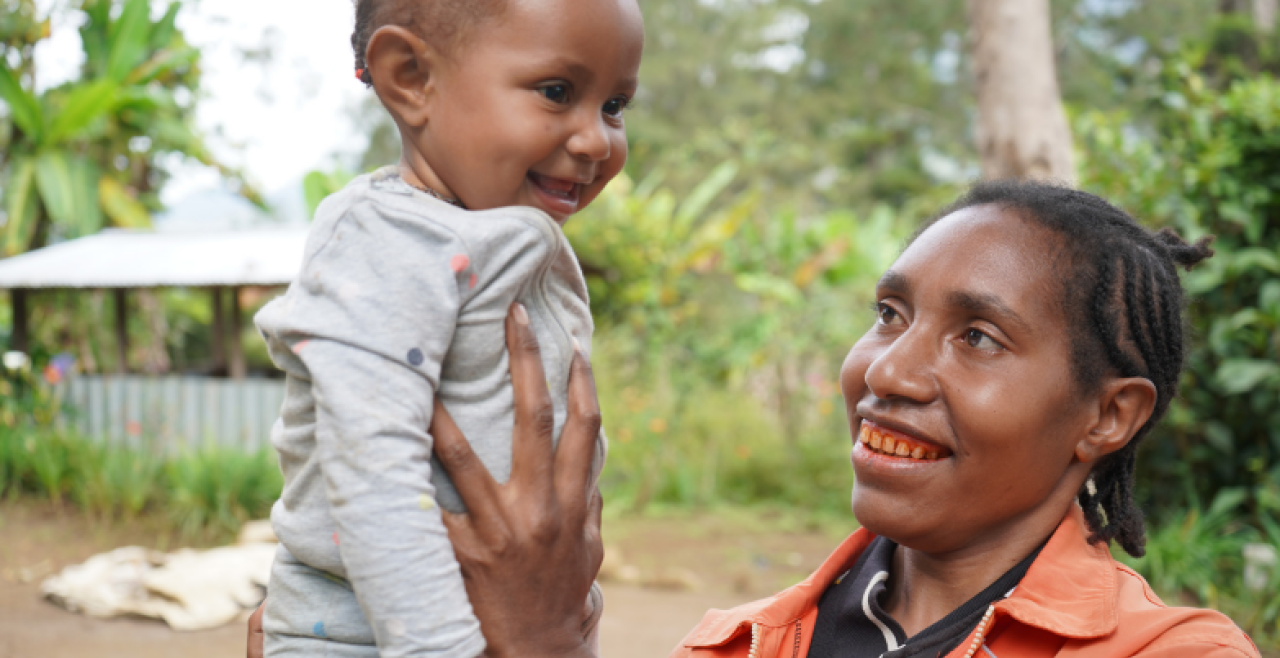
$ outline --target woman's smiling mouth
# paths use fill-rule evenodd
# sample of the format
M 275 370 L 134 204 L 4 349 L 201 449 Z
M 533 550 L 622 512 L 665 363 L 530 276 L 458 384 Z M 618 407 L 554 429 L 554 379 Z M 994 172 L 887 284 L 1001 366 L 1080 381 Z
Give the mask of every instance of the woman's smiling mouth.
M 946 448 L 924 442 L 897 431 L 882 427 L 864 418 L 861 423 L 859 441 L 866 449 L 875 454 L 884 456 L 921 461 L 935 461 L 951 456 L 951 451 Z

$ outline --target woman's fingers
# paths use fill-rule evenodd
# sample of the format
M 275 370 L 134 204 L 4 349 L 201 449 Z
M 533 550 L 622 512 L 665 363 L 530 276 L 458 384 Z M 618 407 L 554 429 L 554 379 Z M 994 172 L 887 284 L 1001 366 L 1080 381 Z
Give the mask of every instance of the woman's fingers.
M 588 551 L 591 556 L 593 573 L 598 573 L 604 557 L 604 547 L 601 529 L 602 523 L 603 497 L 597 486 L 593 491 L 588 508 L 587 517 L 584 531 L 589 544 Z
M 514 423 L 512 480 L 533 483 L 550 481 L 552 469 L 552 447 L 554 428 L 554 409 L 548 389 L 537 339 L 524 306 L 517 301 L 511 306 L 506 323 L 508 353 L 514 393 Z
M 470 510 L 482 512 L 477 516 L 482 519 L 493 519 L 499 503 L 498 484 L 472 449 L 465 437 L 441 402 L 437 399 L 434 404 L 434 408 L 430 431 L 434 441 L 433 451 L 441 462 L 462 499 Z
M 568 388 L 568 416 L 556 451 L 555 464 L 556 487 L 564 504 L 571 510 L 585 509 L 589 497 L 588 488 L 602 420 L 596 392 L 592 369 L 586 357 L 579 348 L 573 357 Z
M 248 620 L 248 628 L 247 647 L 246 654 L 247 658 L 263 658 L 264 652 L 264 638 L 262 626 L 262 617 L 265 606 L 265 599 L 261 605 L 252 613 Z

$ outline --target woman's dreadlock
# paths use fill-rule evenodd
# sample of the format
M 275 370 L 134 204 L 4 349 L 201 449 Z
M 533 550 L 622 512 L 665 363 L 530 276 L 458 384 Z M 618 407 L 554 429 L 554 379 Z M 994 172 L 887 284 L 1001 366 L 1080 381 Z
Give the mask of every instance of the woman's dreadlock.
M 1158 395 L 1152 415 L 1125 447 L 1094 464 L 1087 487 L 1078 494 L 1094 542 L 1116 540 L 1130 555 L 1143 556 L 1146 539 L 1143 515 L 1132 500 L 1135 457 L 1139 442 L 1162 417 L 1177 393 L 1184 352 L 1183 292 L 1176 268 L 1179 264 L 1188 270 L 1213 254 L 1210 236 L 1189 244 L 1167 227 L 1155 233 L 1141 226 L 1133 217 L 1095 195 L 1047 183 L 1009 180 L 979 183 L 940 216 L 974 206 L 994 205 L 1009 209 L 1061 235 L 1067 271 L 1058 273 L 1063 284 L 1067 317 L 1072 326 L 1074 376 L 1083 390 L 1093 390 L 1106 375 L 1148 378 L 1154 385 Z
M 356 20 L 351 42 L 355 57 L 355 68 L 358 78 L 368 86 L 372 86 L 372 79 L 366 59 L 369 43 L 376 30 L 387 25 L 398 25 L 415 30 L 425 39 L 448 52 L 457 46 L 467 31 L 482 20 L 495 16 L 505 5 L 501 0 L 355 0 Z

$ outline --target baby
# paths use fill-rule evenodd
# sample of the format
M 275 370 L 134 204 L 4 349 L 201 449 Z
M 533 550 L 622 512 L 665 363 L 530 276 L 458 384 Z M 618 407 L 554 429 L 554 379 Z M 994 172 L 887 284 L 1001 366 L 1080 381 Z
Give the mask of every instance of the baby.
M 557 437 L 566 417 L 567 382 L 575 345 L 589 351 L 592 325 L 583 275 L 559 225 L 590 202 L 623 167 L 628 153 L 622 114 L 635 92 L 644 37 L 636 0 L 357 0 L 354 42 L 357 76 L 374 89 L 400 129 L 401 163 L 357 179 L 319 206 L 301 271 L 285 295 L 269 304 L 255 318 L 275 361 L 287 373 L 285 402 L 272 434 L 286 482 L 271 517 L 280 542 L 264 614 L 266 656 L 476 656 L 485 649 L 439 510 L 463 511 L 456 491 L 432 458 L 431 418 L 434 399 L 442 401 L 496 479 L 510 475 L 513 405 L 503 324 L 511 304 L 536 332 L 555 405 Z M 602 606 L 594 590 L 583 632 L 592 633 Z M 602 466 L 605 446 L 600 436 L 594 472 Z

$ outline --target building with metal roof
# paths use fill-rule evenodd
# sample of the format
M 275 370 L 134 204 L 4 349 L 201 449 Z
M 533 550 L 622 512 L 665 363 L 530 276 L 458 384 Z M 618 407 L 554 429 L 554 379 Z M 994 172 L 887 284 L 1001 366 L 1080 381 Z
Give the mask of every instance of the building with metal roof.
M 214 232 L 193 230 L 146 231 L 110 230 L 91 236 L 64 242 L 0 261 L 0 289 L 10 290 L 13 314 L 11 348 L 26 351 L 28 339 L 27 298 L 32 291 L 54 289 L 112 289 L 115 297 L 117 342 L 121 369 L 126 371 L 127 337 L 127 290 L 164 287 L 210 288 L 213 308 L 215 361 L 223 358 L 225 339 L 230 338 L 228 371 L 233 378 L 244 377 L 245 369 L 239 338 L 242 321 L 237 291 L 244 286 L 287 286 L 301 269 L 307 226 Z M 224 297 L 230 297 L 229 318 L 224 318 Z M 230 331 L 223 325 L 229 320 Z

